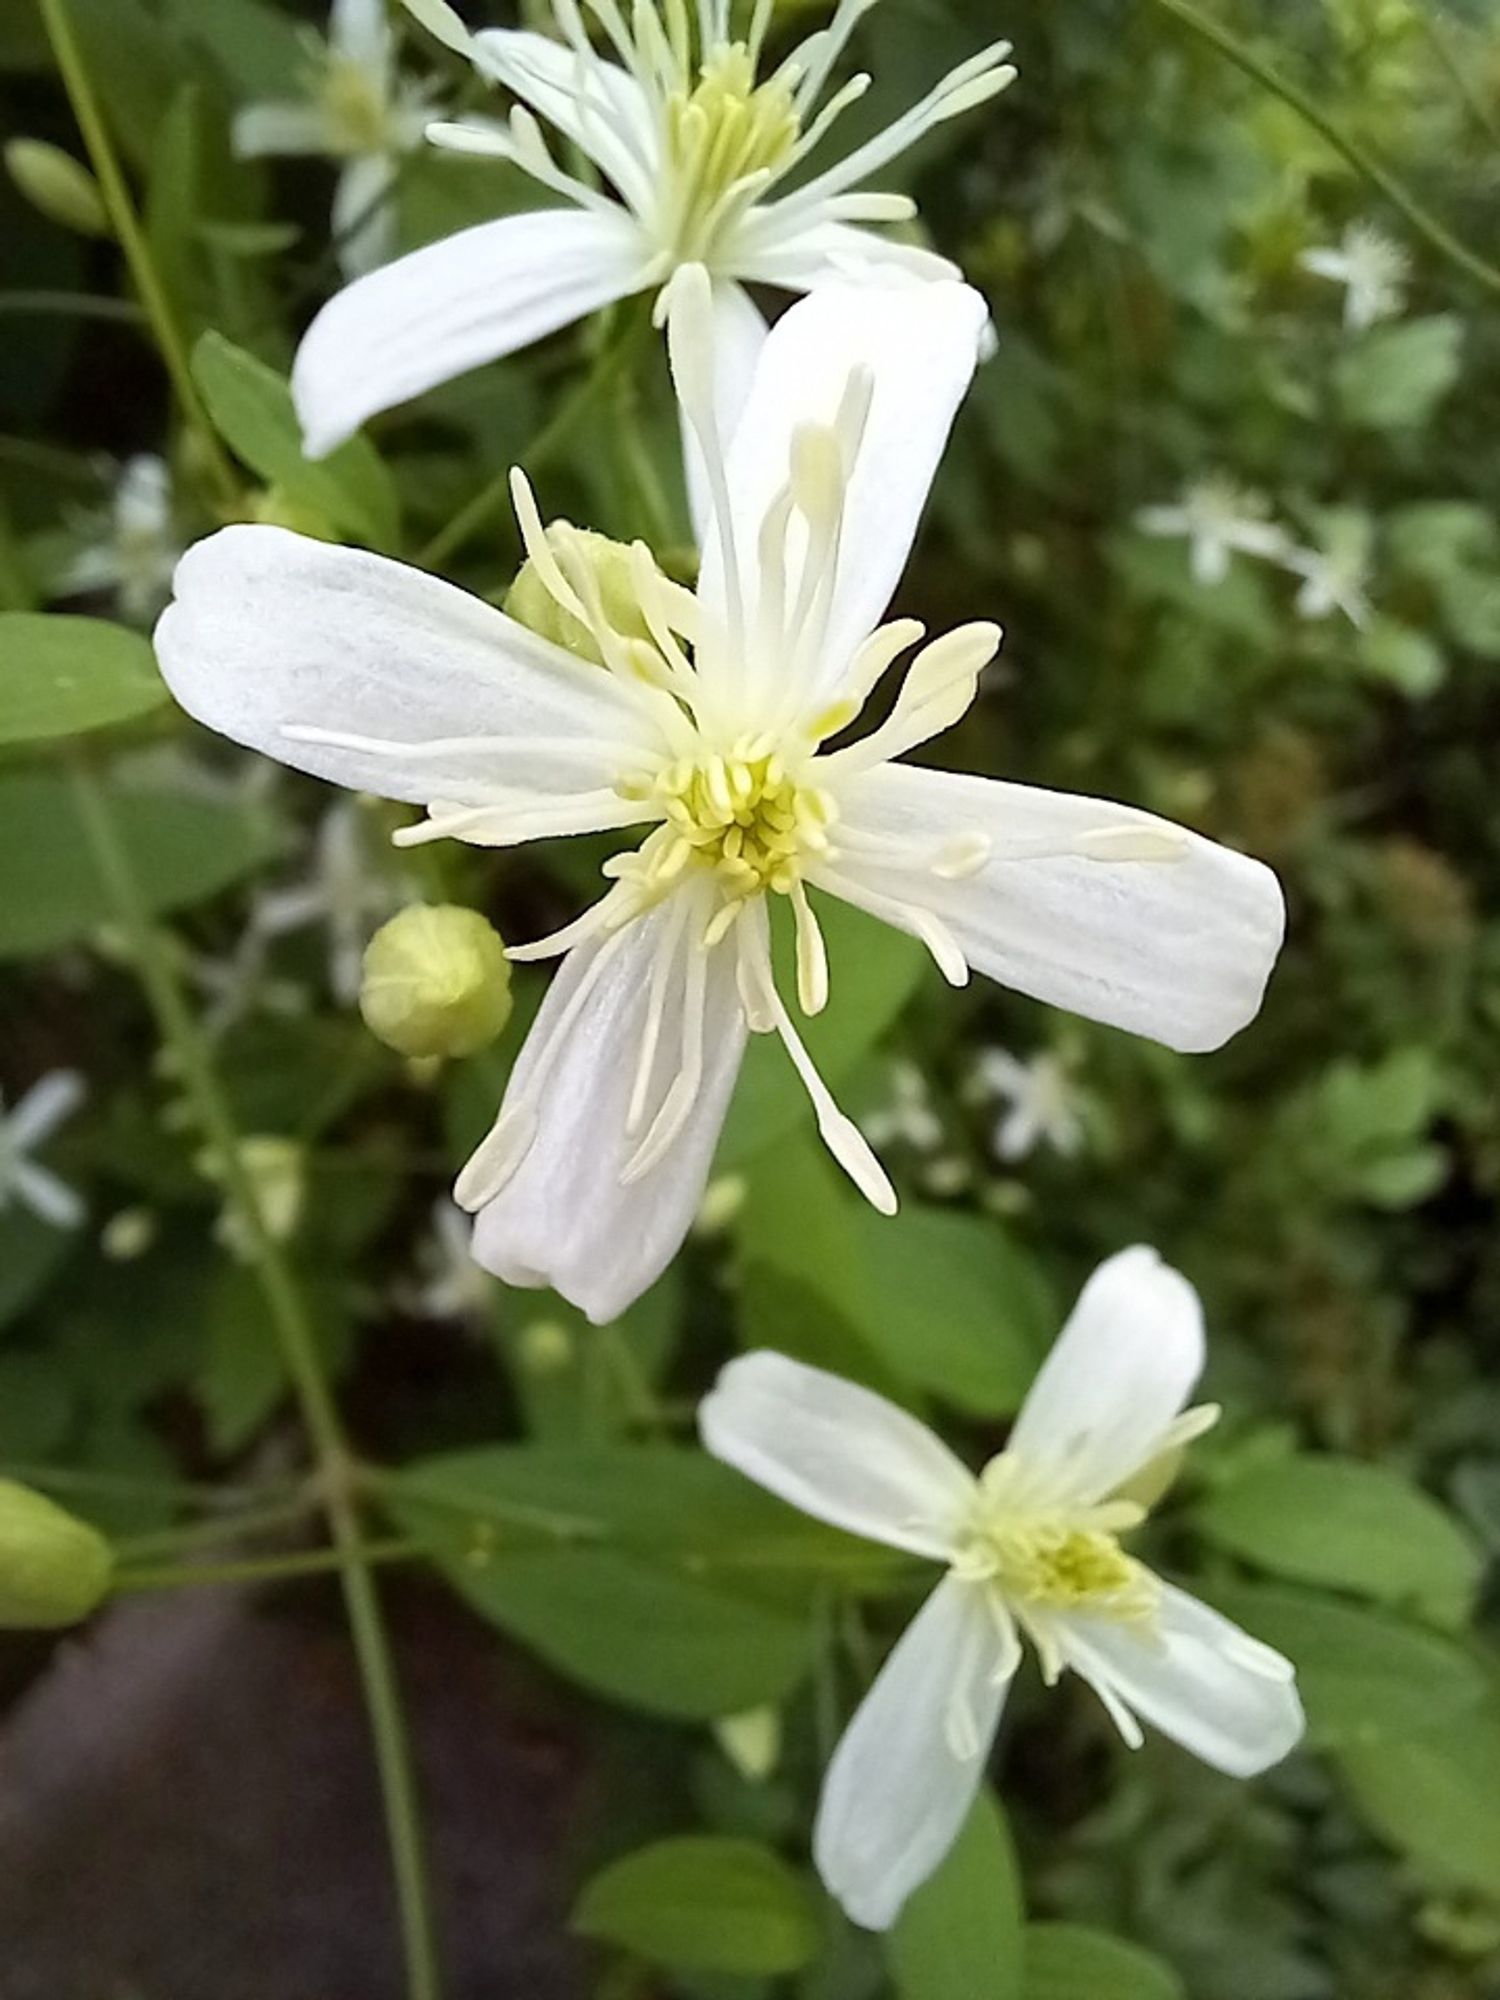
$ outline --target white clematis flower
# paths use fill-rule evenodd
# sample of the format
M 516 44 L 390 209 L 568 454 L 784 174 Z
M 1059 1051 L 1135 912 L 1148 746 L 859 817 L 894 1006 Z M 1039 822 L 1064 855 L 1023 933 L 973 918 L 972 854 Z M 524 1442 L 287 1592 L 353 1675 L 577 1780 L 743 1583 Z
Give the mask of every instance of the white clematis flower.
M 1361 332 L 1382 320 L 1400 314 L 1404 307 L 1411 260 L 1401 246 L 1369 223 L 1354 222 L 1345 230 L 1339 245 L 1314 248 L 1302 253 L 1298 260 L 1304 270 L 1345 287 L 1344 310 L 1345 328 L 1351 332 Z
M 107 524 L 92 527 L 88 544 L 76 552 L 57 580 L 57 593 L 63 597 L 113 591 L 120 615 L 131 624 L 144 625 L 154 619 L 169 596 L 173 572 L 183 547 L 174 525 L 171 473 L 164 459 L 140 453 L 124 461 L 116 481 Z
M 980 1052 L 971 1083 L 975 1096 L 999 1099 L 1005 1109 L 995 1125 L 992 1142 L 997 1158 L 1007 1163 L 1018 1163 L 1043 1146 L 1067 1158 L 1077 1154 L 1085 1142 L 1086 1128 L 1070 1064 L 1057 1054 L 1045 1050 L 1023 1060 L 997 1047 Z
M 1234 1776 L 1251 1777 L 1286 1756 L 1304 1729 L 1290 1663 L 1215 1612 L 1153 1574 L 1119 1545 L 1145 1512 L 1122 1488 L 1212 1424 L 1216 1410 L 1183 1408 L 1204 1364 L 1202 1313 L 1194 1289 L 1146 1247 L 1117 1254 L 1094 1273 L 1025 1401 L 1006 1448 L 976 1478 L 923 1423 L 871 1391 L 768 1351 L 732 1361 L 699 1411 L 707 1450 L 808 1514 L 892 1547 L 945 1564 L 948 1572 L 899 1642 L 841 1740 L 827 1774 L 813 1837 L 821 1877 L 855 1923 L 882 1930 L 940 1862 L 960 1829 L 982 1778 L 1010 1683 L 1029 1639 L 1050 1685 L 1069 1668 L 1092 1686 L 1129 1746 L 1140 1746 L 1142 1717 L 1207 1763 Z
M 1192 576 L 1201 587 L 1212 587 L 1225 581 L 1233 555 L 1238 553 L 1273 561 L 1283 560 L 1291 544 L 1285 531 L 1272 520 L 1264 497 L 1242 488 L 1226 477 L 1208 476 L 1187 487 L 1178 503 L 1145 507 L 1135 515 L 1136 526 L 1147 535 L 1186 539 Z
M 341 268 L 351 278 L 372 272 L 394 253 L 395 215 L 388 197 L 400 158 L 419 146 L 435 105 L 431 90 L 401 77 L 386 0 L 333 0 L 326 42 L 317 44 L 311 89 L 306 100 L 256 103 L 240 108 L 233 121 L 232 140 L 238 157 L 325 156 L 341 163 L 331 221 Z
M 87 1093 L 83 1077 L 74 1071 L 51 1071 L 31 1087 L 7 1114 L 0 1104 L 0 1213 L 15 1201 L 41 1220 L 59 1229 L 73 1229 L 83 1220 L 84 1204 L 76 1192 L 31 1157 L 81 1105 Z
M 1000 638 L 993 624 L 966 625 L 921 648 L 884 723 L 832 750 L 889 667 L 924 636 L 914 620 L 878 623 L 901 572 L 954 413 L 973 372 L 985 308 L 976 293 L 951 282 L 881 293 L 827 288 L 792 307 L 767 340 L 728 448 L 719 434 L 707 276 L 679 280 L 669 342 L 682 402 L 702 449 L 712 519 L 696 594 L 668 582 L 640 544 L 619 565 L 632 599 L 609 614 L 584 536 L 543 526 L 519 474 L 516 499 L 534 573 L 598 654 L 594 665 L 450 585 L 388 560 L 262 527 L 230 527 L 188 553 L 156 638 L 163 674 L 186 709 L 235 740 L 342 784 L 428 804 L 430 818 L 397 838 L 459 837 L 485 846 L 626 827 L 646 829 L 642 845 L 605 866 L 614 886 L 564 931 L 510 956 L 564 959 L 513 1071 L 498 1122 L 460 1176 L 456 1197 L 477 1215 L 475 1255 L 510 1284 L 550 1284 L 600 1322 L 616 1316 L 666 1268 L 697 1212 L 748 1031 L 777 1033 L 810 1091 L 824 1140 L 872 1202 L 889 1212 L 896 1198 L 870 1147 L 819 1078 L 772 972 L 770 901 L 783 898 L 795 922 L 797 1003 L 809 1015 L 824 1006 L 831 972 L 810 891 L 838 897 L 921 938 L 952 983 L 976 969 L 1036 997 L 1190 1050 L 1214 1048 L 1255 1015 L 1283 930 L 1277 881 L 1260 865 L 1135 809 L 896 762 L 961 717 Z
M 337 802 L 324 813 L 313 842 L 312 867 L 303 882 L 265 891 L 253 903 L 248 933 L 258 940 L 273 939 L 318 923 L 327 931 L 330 992 L 343 1004 L 351 1004 L 359 997 L 364 949 L 383 920 L 397 912 L 414 886 L 377 865 L 368 818 L 355 800 Z
M 850 33 L 874 0 L 841 0 L 828 26 L 809 37 L 766 79 L 757 72 L 772 7 L 759 0 L 746 42 L 731 41 L 729 0 L 669 0 L 622 9 L 615 0 L 584 0 L 607 50 L 596 49 L 576 0 L 552 0 L 560 40 L 530 31 L 467 31 L 452 9 L 423 0 L 416 15 L 520 101 L 506 125 L 485 121 L 432 125 L 427 136 L 442 147 L 509 160 L 572 207 L 504 216 L 417 251 L 335 297 L 311 325 L 295 361 L 292 386 L 310 455 L 323 456 L 371 416 L 635 293 L 659 290 L 683 265 L 702 264 L 712 274 L 727 417 L 732 418 L 766 327 L 742 286 L 750 280 L 805 293 L 829 281 L 956 278 L 955 266 L 931 252 L 885 238 L 865 225 L 906 221 L 916 210 L 902 195 L 862 191 L 865 182 L 934 127 L 984 103 L 1013 80 L 1009 43 L 996 43 L 960 66 L 884 131 L 789 189 L 842 110 L 863 94 L 871 79 L 857 74 L 817 107 Z M 604 186 L 577 178 L 553 160 L 538 117 L 592 164 Z

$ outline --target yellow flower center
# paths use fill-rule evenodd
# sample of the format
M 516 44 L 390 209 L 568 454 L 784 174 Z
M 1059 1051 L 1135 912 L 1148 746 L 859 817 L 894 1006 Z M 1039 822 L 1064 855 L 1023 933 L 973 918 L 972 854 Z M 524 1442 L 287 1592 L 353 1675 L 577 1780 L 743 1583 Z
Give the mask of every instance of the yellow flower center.
M 631 859 L 643 865 L 630 871 L 644 893 L 664 894 L 689 867 L 713 870 L 729 903 L 740 903 L 768 890 L 791 895 L 810 859 L 827 851 L 836 806 L 827 792 L 792 775 L 783 756 L 764 738 L 743 738 L 726 753 L 679 759 L 637 790 L 622 785 L 623 796 L 647 796 L 663 810 L 665 823 Z
M 774 80 L 756 88 L 754 65 L 743 44 L 717 49 L 704 63 L 694 90 L 674 94 L 667 104 L 666 155 L 671 177 L 664 218 L 665 231 L 675 255 L 684 262 L 705 259 L 730 203 L 731 190 L 749 176 L 784 166 L 796 146 L 801 128 L 790 88 Z
M 1002 1454 L 986 1468 L 974 1510 L 961 1540 L 954 1568 L 969 1581 L 991 1583 L 1014 1607 L 1079 1611 L 1128 1620 L 1151 1619 L 1158 1604 L 1160 1587 L 1154 1576 L 1121 1547 L 1119 1536 L 1141 1522 L 1145 1510 L 1131 1500 L 1111 1499 L 1089 1505 L 1045 1505 L 1027 1496 L 1025 1471 L 1007 1454 Z
M 383 94 L 364 66 L 333 55 L 328 61 L 322 81 L 321 96 L 334 148 L 341 154 L 357 155 L 380 151 L 387 142 L 388 108 Z

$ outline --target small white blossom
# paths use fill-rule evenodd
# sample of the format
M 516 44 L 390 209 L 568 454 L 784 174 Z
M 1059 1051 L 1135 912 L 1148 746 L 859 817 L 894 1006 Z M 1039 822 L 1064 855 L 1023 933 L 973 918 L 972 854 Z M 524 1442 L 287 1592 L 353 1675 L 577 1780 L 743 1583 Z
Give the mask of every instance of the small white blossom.
M 1339 245 L 1313 248 L 1301 254 L 1299 264 L 1307 271 L 1345 287 L 1344 313 L 1346 329 L 1359 333 L 1382 320 L 1400 314 L 1404 307 L 1410 260 L 1403 248 L 1372 225 L 1356 221 L 1345 230 Z
M 1211 476 L 1190 484 L 1176 504 L 1148 506 L 1135 515 L 1136 526 L 1147 535 L 1187 540 L 1193 580 L 1205 587 L 1220 584 L 1228 574 L 1232 555 L 1237 553 L 1274 561 L 1282 559 L 1290 543 L 1284 530 L 1270 519 L 1266 498 L 1221 477 Z
M 233 145 L 239 157 L 322 155 L 341 163 L 333 207 L 332 228 L 341 265 L 347 277 L 363 276 L 385 262 L 395 249 L 395 213 L 388 196 L 401 156 L 418 148 L 435 104 L 430 90 L 401 77 L 386 0 L 333 0 L 326 41 L 315 38 L 308 96 L 298 101 L 257 103 L 240 108 L 233 121 Z
M 433 1206 L 431 1232 L 419 1251 L 420 1278 L 412 1293 L 411 1304 L 423 1317 L 437 1321 L 466 1321 L 481 1317 L 495 1292 L 492 1278 L 473 1260 L 470 1250 L 473 1222 L 451 1199 L 444 1197 Z
M 90 539 L 65 566 L 56 586 L 63 597 L 112 591 L 123 619 L 135 624 L 145 624 L 157 615 L 169 596 L 173 571 L 183 549 L 174 527 L 171 476 L 162 458 L 143 454 L 128 459 L 120 469 L 107 522 L 90 530 Z
M 900 1143 L 919 1153 L 933 1152 L 944 1143 L 945 1131 L 941 1119 L 933 1108 L 926 1079 L 916 1064 L 903 1060 L 891 1065 L 889 1099 L 862 1117 L 861 1127 L 871 1144 L 879 1147 Z
M 1372 578 L 1370 525 L 1366 517 L 1354 511 L 1332 511 L 1324 516 L 1321 546 L 1291 548 L 1284 560 L 1284 567 L 1302 579 L 1295 601 L 1297 613 L 1308 620 L 1318 620 L 1340 611 L 1358 629 L 1368 624 L 1372 609 L 1367 591 Z
M 696 592 L 670 582 L 639 543 L 624 568 L 633 600 L 608 615 L 585 537 L 561 527 L 548 536 L 523 478 L 514 493 L 533 572 L 598 654 L 593 664 L 449 584 L 384 558 L 261 526 L 229 527 L 188 553 L 156 639 L 163 675 L 188 711 L 239 742 L 336 782 L 426 804 L 430 817 L 396 836 L 403 845 L 447 836 L 495 847 L 551 836 L 637 829 L 638 846 L 605 864 L 608 893 L 554 936 L 511 951 L 513 960 L 563 959 L 512 1072 L 497 1123 L 458 1178 L 456 1199 L 477 1214 L 475 1256 L 509 1284 L 551 1285 L 598 1322 L 615 1319 L 673 1258 L 696 1216 L 748 1033 L 776 1033 L 808 1090 L 825 1143 L 873 1204 L 890 1213 L 896 1195 L 867 1141 L 831 1097 L 777 984 L 771 950 L 770 897 L 783 897 L 795 930 L 795 1004 L 808 1016 L 825 1006 L 831 970 L 812 894 L 837 897 L 920 938 L 953 984 L 977 969 L 1030 995 L 1190 1051 L 1216 1047 L 1254 1016 L 1280 944 L 1285 913 L 1275 876 L 1259 864 L 1137 809 L 899 762 L 963 716 L 1001 636 L 992 623 L 967 624 L 920 647 L 887 718 L 857 740 L 842 740 L 887 671 L 926 635 L 915 620 L 882 622 L 957 407 L 975 369 L 986 308 L 966 286 L 823 289 L 791 308 L 764 343 L 733 434 L 721 433 L 708 276 L 700 270 L 678 277 L 668 341 L 681 404 L 701 448 L 708 505 Z
M 519 101 L 505 125 L 488 119 L 431 126 L 434 144 L 513 164 L 570 206 L 507 215 L 416 251 L 336 296 L 313 322 L 296 357 L 292 384 L 310 455 L 322 456 L 372 416 L 636 292 L 662 292 L 678 269 L 701 264 L 712 274 L 724 420 L 733 420 L 767 327 L 743 285 L 753 282 L 805 293 L 831 281 L 919 282 L 959 276 L 949 261 L 868 227 L 912 219 L 910 199 L 864 185 L 931 129 L 991 99 L 1014 79 L 1009 42 L 997 42 L 960 65 L 908 111 L 819 172 L 802 171 L 842 111 L 864 94 L 871 78 L 857 73 L 818 106 L 851 33 L 874 0 L 840 0 L 829 24 L 804 40 L 769 76 L 760 76 L 762 45 L 773 7 L 759 0 L 745 42 L 731 40 L 729 0 L 619 7 L 614 0 L 584 0 L 591 23 L 572 0 L 553 0 L 558 39 L 526 29 L 469 33 L 452 9 L 423 0 L 417 16 Z M 553 158 L 539 118 L 596 171 L 604 185 L 578 177 Z
M 48 1169 L 36 1163 L 32 1156 L 81 1105 L 87 1093 L 83 1078 L 75 1072 L 58 1070 L 41 1077 L 7 1114 L 0 1105 L 0 1212 L 14 1202 L 56 1228 L 76 1228 L 85 1213 L 81 1198 Z
M 1042 1052 L 1023 1060 L 999 1048 L 981 1052 L 971 1078 L 976 1095 L 999 1099 L 1005 1108 L 993 1131 L 993 1147 L 997 1157 L 1008 1164 L 1020 1161 L 1042 1146 L 1070 1158 L 1084 1145 L 1085 1127 L 1070 1067 L 1054 1053 Z
M 355 799 L 335 803 L 324 814 L 315 835 L 312 870 L 305 882 L 261 893 L 252 907 L 249 929 L 254 938 L 274 938 L 316 923 L 327 927 L 330 991 L 341 1004 L 353 1004 L 359 997 L 363 951 L 378 925 L 405 901 L 405 885 L 388 867 L 377 862 L 366 815 Z
M 1194 1289 L 1147 1248 L 1114 1256 L 1092 1276 L 1024 1403 L 1005 1449 L 976 1477 L 916 1418 L 871 1391 L 769 1351 L 732 1361 L 699 1412 L 707 1450 L 801 1510 L 850 1532 L 946 1566 L 946 1574 L 895 1648 L 832 1756 L 816 1819 L 813 1854 L 824 1882 L 856 1923 L 883 1930 L 950 1848 L 982 1780 L 1008 1690 L 1029 1640 L 1049 1685 L 1070 1669 L 1093 1689 L 1129 1746 L 1142 1744 L 1142 1719 L 1231 1776 L 1251 1777 L 1286 1756 L 1303 1731 L 1291 1664 L 1203 1604 L 1155 1575 L 1120 1545 L 1146 1514 L 1131 1485 L 1213 1423 L 1216 1410 L 1183 1408 L 1204 1365 L 1202 1314 Z

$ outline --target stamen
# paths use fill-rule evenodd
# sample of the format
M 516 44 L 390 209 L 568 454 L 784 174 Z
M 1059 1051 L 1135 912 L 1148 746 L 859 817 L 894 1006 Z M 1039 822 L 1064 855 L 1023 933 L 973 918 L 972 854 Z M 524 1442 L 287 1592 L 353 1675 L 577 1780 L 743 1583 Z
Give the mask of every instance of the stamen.
M 1175 827 L 1142 825 L 1103 828 L 1083 834 L 1078 838 L 1077 851 L 1080 857 L 1107 863 L 1152 863 L 1176 861 L 1185 858 L 1190 848 L 1189 836 Z
M 814 1016 L 823 1011 L 829 996 L 829 977 L 826 945 L 820 926 L 801 882 L 793 884 L 791 896 L 795 920 L 796 956 L 799 1005 L 805 1015 Z
M 700 264 L 680 267 L 671 283 L 667 314 L 669 359 L 679 398 L 699 444 L 707 476 L 722 567 L 732 643 L 742 653 L 745 635 L 742 582 L 736 546 L 724 453 L 718 430 L 715 402 L 711 285 L 708 274 Z

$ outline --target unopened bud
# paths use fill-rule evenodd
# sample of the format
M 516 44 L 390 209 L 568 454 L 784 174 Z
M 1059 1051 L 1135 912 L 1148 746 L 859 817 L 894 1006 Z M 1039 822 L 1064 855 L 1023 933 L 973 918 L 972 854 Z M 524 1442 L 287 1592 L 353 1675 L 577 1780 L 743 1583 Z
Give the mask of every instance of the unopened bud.
M 337 530 L 324 514 L 289 494 L 282 486 L 273 485 L 250 492 L 245 501 L 245 516 L 254 523 L 285 528 L 310 538 L 331 542 L 338 541 Z
M 714 1726 L 716 1736 L 725 1755 L 743 1777 L 752 1782 L 763 1783 L 772 1775 L 779 1759 L 781 1748 L 781 1718 L 775 1706 L 766 1706 L 719 1719 Z
M 545 540 L 570 586 L 582 601 L 587 590 L 594 589 L 605 620 L 622 638 L 647 640 L 650 634 L 637 600 L 630 546 L 559 520 L 546 526 Z M 504 610 L 518 622 L 592 664 L 603 664 L 602 654 L 593 632 L 559 604 L 530 558 L 522 566 L 504 601 Z M 577 583 L 581 572 L 585 580 L 582 590 Z
M 113 1569 L 113 1552 L 103 1536 L 41 1494 L 7 1480 L 0 1480 L 0 1627 L 16 1629 L 65 1627 L 82 1621 L 97 1607 L 108 1591 Z
M 86 167 L 71 154 L 48 142 L 24 137 L 10 140 L 3 149 L 6 167 L 14 184 L 26 199 L 47 218 L 65 228 L 88 236 L 107 237 L 112 233 L 108 215 L 97 183 Z
M 414 905 L 398 913 L 378 930 L 365 951 L 359 1005 L 366 1024 L 379 1039 L 402 1054 L 414 1058 L 455 1057 L 469 1055 L 489 1044 L 503 1029 L 511 1013 L 510 970 L 502 939 L 482 914 L 459 906 Z

